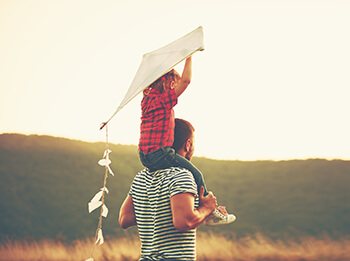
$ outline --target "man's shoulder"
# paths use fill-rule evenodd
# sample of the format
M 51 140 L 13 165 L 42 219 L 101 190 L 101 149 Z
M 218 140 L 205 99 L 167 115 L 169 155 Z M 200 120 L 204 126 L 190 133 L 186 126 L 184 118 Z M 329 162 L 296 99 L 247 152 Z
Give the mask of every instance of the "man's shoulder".
M 154 180 L 152 179 L 158 180 L 160 179 L 167 180 L 166 184 L 176 184 L 180 185 L 186 184 L 189 186 L 194 186 L 192 185 L 196 183 L 195 182 L 193 175 L 188 169 L 180 167 L 170 167 L 170 168 L 159 170 L 152 172 L 151 173 L 148 169 L 144 169 L 144 170 L 140 172 L 140 175 L 144 177 L 142 178 L 147 182 L 146 180 Z
M 171 168 L 163 169 L 151 172 L 148 168 L 146 168 L 140 171 L 136 176 L 134 180 L 139 180 L 139 181 L 143 180 L 143 182 L 147 182 L 151 180 L 156 177 L 160 177 L 162 176 L 166 178 L 168 180 L 182 180 L 184 181 L 189 180 L 187 181 L 194 179 L 192 174 L 188 169 L 180 167 L 169 167 Z
M 195 182 L 194 178 L 191 172 L 185 168 L 179 167 L 171 167 L 169 168 L 155 171 L 151 172 L 146 168 L 139 172 L 135 178 L 132 187 L 138 190 L 143 187 L 147 184 L 152 188 L 157 187 L 167 188 L 169 192 L 171 197 L 178 194 L 183 193 L 190 193 L 197 196 L 197 186 Z
M 179 167 L 169 167 L 171 168 L 163 169 L 151 172 L 148 168 L 146 168 L 140 171 L 138 174 L 143 175 L 152 175 L 150 176 L 159 175 L 168 175 L 172 176 L 183 175 L 192 175 L 190 171 L 185 168 Z

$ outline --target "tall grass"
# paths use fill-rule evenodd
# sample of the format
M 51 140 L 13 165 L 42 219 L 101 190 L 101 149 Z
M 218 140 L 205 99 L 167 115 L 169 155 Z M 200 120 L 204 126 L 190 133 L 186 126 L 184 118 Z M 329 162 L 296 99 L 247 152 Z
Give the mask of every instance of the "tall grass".
M 257 234 L 238 239 L 229 239 L 225 236 L 202 232 L 198 234 L 197 241 L 197 260 L 216 260 L 251 261 L 257 260 L 262 261 L 282 260 L 287 261 L 314 261 L 325 260 L 329 261 L 334 260 L 340 261 L 350 260 L 350 237 L 345 237 L 337 240 L 333 240 L 326 236 L 320 238 L 310 237 L 300 238 L 296 240 L 272 240 L 260 234 Z M 90 254 L 93 244 L 92 240 L 82 240 L 73 242 L 70 244 L 65 244 L 55 241 L 46 240 L 37 242 L 17 241 L 7 241 L 0 246 L 0 261 L 57 261 L 84 260 L 90 257 Z M 120 238 L 116 239 L 109 239 L 103 245 L 96 248 L 94 252 L 94 259 L 100 261 L 138 260 L 140 253 L 140 244 L 137 238 Z
M 223 260 L 252 261 L 256 260 L 263 261 L 274 261 L 278 260 L 289 261 L 315 261 L 350 260 L 350 239 L 348 237 L 336 240 L 332 240 L 326 235 L 321 238 L 310 237 L 300 238 L 296 240 L 289 239 L 281 240 L 273 240 L 263 236 L 259 232 L 253 236 L 249 236 L 235 240 L 229 240 L 223 236 L 218 236 L 213 234 L 199 235 L 197 247 L 198 260 Z

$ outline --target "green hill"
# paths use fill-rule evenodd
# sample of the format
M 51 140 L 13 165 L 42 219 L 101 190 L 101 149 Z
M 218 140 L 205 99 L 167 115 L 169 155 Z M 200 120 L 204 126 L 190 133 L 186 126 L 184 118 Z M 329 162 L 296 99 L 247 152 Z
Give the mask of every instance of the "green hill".
M 350 234 L 350 189 L 350 161 L 312 159 L 308 160 L 243 162 L 239 161 L 221 161 L 202 158 L 194 158 L 194 162 L 204 173 L 208 188 L 214 192 L 220 205 L 225 205 L 229 211 L 237 215 L 237 221 L 230 226 L 211 228 L 201 226 L 198 230 L 228 233 L 235 233 L 238 237 L 259 231 L 273 237 L 284 235 L 315 235 L 326 233 L 332 236 L 346 235 Z M 93 237 L 98 221 L 98 211 L 88 214 L 87 203 L 103 185 L 104 169 L 96 163 L 102 158 L 105 147 L 105 143 L 91 143 L 47 136 L 8 134 L 1 134 L 0 139 L 0 239 L 11 238 L 17 239 L 26 238 L 32 239 L 53 238 L 72 240 L 80 238 Z M 124 232 L 117 223 L 119 208 L 127 193 L 134 176 L 142 167 L 138 159 L 136 146 L 110 144 L 112 167 L 115 177 L 109 176 L 107 183 L 109 193 L 106 197 L 106 204 L 109 209 L 109 215 L 103 222 L 104 236 L 120 236 L 126 233 L 136 233 L 136 228 Z

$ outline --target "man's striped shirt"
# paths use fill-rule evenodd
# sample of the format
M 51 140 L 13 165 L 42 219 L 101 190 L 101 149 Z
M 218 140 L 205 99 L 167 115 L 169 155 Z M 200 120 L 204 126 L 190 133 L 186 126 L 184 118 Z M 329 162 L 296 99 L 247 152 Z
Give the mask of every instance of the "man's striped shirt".
M 194 180 L 192 173 L 185 169 L 176 167 L 173 167 L 168 169 L 151 172 L 146 169 L 137 174 L 133 181 L 129 194 L 132 198 L 136 216 L 137 225 L 141 242 L 141 260 L 162 260 L 166 259 L 177 260 L 196 260 L 195 244 L 196 240 L 196 229 L 183 232 L 176 229 L 173 224 L 170 202 L 171 197 L 180 193 L 190 193 L 195 195 L 195 207 L 198 208 L 197 186 Z

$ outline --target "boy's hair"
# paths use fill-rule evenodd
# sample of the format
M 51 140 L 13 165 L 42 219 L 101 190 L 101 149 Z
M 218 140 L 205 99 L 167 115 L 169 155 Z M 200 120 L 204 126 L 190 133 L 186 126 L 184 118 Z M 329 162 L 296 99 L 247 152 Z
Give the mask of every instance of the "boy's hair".
M 195 130 L 191 123 L 185 120 L 177 118 L 176 120 L 175 118 L 175 124 L 174 139 L 173 148 L 177 151 L 182 147 L 185 142 L 189 139 Z
M 175 82 L 179 80 L 180 78 L 179 74 L 176 72 L 177 71 L 173 69 L 159 78 L 148 87 L 149 88 L 156 89 L 161 91 L 163 90 L 164 84 L 170 84 L 171 81 L 175 81 Z

